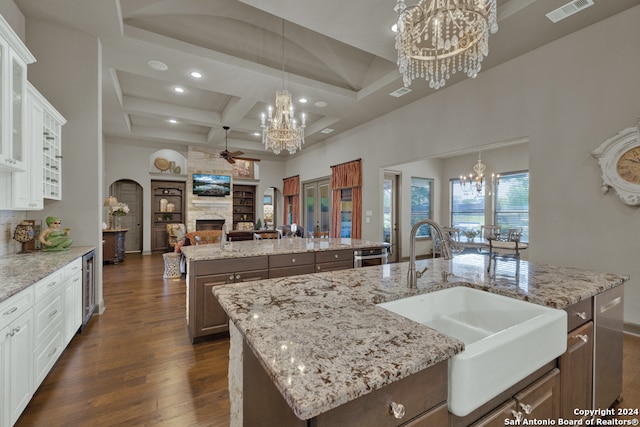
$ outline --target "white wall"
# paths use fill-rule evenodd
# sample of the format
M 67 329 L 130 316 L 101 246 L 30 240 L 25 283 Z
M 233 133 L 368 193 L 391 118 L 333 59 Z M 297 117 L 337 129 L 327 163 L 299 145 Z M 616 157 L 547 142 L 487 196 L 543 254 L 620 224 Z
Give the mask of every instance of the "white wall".
M 532 261 L 629 274 L 632 280 L 626 285 L 625 321 L 640 324 L 640 265 L 637 261 L 637 243 L 628 235 L 637 229 L 640 210 L 623 205 L 614 194 L 602 195 L 600 191 L 600 170 L 590 153 L 610 136 L 635 123 L 640 113 L 640 85 L 638 81 L 640 54 L 637 44 L 640 37 L 640 5 L 490 70 L 484 71 L 475 79 L 466 80 L 334 138 L 329 143 L 304 149 L 300 155 L 286 163 L 286 176 L 299 174 L 302 181 L 326 175 L 329 165 L 358 158 L 363 158 L 363 211 L 370 210 L 376 213 L 370 223 L 363 223 L 363 239 L 381 239 L 380 196 L 380 167 L 497 142 L 528 138 L 530 181 L 530 243 L 529 256 Z
M 100 310 L 105 309 L 102 297 L 102 236 L 101 232 L 103 193 L 101 183 L 103 161 L 102 152 L 101 45 L 96 37 L 70 29 L 66 27 L 37 20 L 28 19 L 26 23 L 26 45 L 38 61 L 28 67 L 28 79 L 68 121 L 62 128 L 62 201 L 45 200 L 44 210 L 29 212 L 28 217 L 43 222 L 48 215 L 60 216 L 66 227 L 70 227 L 75 246 L 88 245 L 96 247 L 96 273 Z

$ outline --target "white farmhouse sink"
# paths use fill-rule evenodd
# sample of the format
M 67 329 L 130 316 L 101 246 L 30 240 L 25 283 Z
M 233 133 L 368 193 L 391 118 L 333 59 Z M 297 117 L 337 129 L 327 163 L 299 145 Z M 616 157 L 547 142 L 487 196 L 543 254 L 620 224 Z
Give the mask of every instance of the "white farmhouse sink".
M 465 342 L 465 350 L 451 358 L 448 363 L 448 401 L 449 411 L 458 416 L 465 416 L 542 366 L 566 351 L 567 320 L 565 311 L 546 307 L 466 287 L 455 287 L 447 289 L 380 304 L 378 306 L 430 327 L 440 332 Z

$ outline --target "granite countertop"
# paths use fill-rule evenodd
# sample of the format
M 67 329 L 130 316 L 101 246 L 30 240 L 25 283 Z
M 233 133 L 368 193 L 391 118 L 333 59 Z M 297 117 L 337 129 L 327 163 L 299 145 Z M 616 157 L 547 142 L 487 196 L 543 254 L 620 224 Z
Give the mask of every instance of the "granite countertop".
M 221 250 L 219 244 L 206 244 L 195 246 L 183 246 L 181 249 L 187 260 L 207 260 L 237 258 L 259 256 L 309 252 L 325 251 L 347 249 L 358 249 L 384 246 L 388 244 L 364 240 L 346 238 L 312 239 L 294 237 L 289 238 L 230 242 L 230 248 Z
M 214 293 L 248 345 L 254 352 L 298 418 L 309 419 L 451 357 L 465 349 L 462 342 L 376 306 L 375 304 L 455 286 L 468 286 L 560 309 L 624 283 L 629 276 L 510 260 L 497 261 L 495 274 L 486 274 L 487 256 L 475 255 L 458 255 L 450 261 L 441 259 L 417 261 L 417 268 L 430 267 L 418 281 L 418 289 L 407 289 L 406 282 L 408 263 L 402 263 L 266 280 L 214 287 Z M 442 282 L 441 273 L 446 270 L 453 273 L 448 282 Z M 519 279 L 515 278 L 516 265 L 519 269 Z
M 95 249 L 93 246 L 72 246 L 68 251 L 46 252 L 40 251 L 36 251 L 26 254 L 12 254 L 0 256 L 0 302 L 5 300 L 34 284 L 45 277 L 68 264 L 72 261 Z

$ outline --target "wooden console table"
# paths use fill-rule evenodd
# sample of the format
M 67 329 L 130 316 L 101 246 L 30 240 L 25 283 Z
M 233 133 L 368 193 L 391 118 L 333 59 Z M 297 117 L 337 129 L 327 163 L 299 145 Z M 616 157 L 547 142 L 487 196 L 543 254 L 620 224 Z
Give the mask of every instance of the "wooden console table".
M 121 229 L 119 230 L 103 230 L 103 263 L 111 262 L 115 264 L 123 261 L 125 256 L 125 234 L 129 229 Z

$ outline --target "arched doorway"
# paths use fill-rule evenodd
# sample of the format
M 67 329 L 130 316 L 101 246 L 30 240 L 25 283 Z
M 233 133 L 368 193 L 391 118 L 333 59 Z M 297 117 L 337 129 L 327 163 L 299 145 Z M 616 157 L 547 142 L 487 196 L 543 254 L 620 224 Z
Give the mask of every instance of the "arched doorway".
M 123 228 L 128 229 L 125 239 L 125 252 L 141 252 L 143 244 L 142 226 L 143 222 L 143 191 L 141 186 L 133 180 L 119 180 L 110 186 L 110 194 L 116 197 L 119 202 L 127 203 L 130 212 L 122 218 L 122 224 Z

